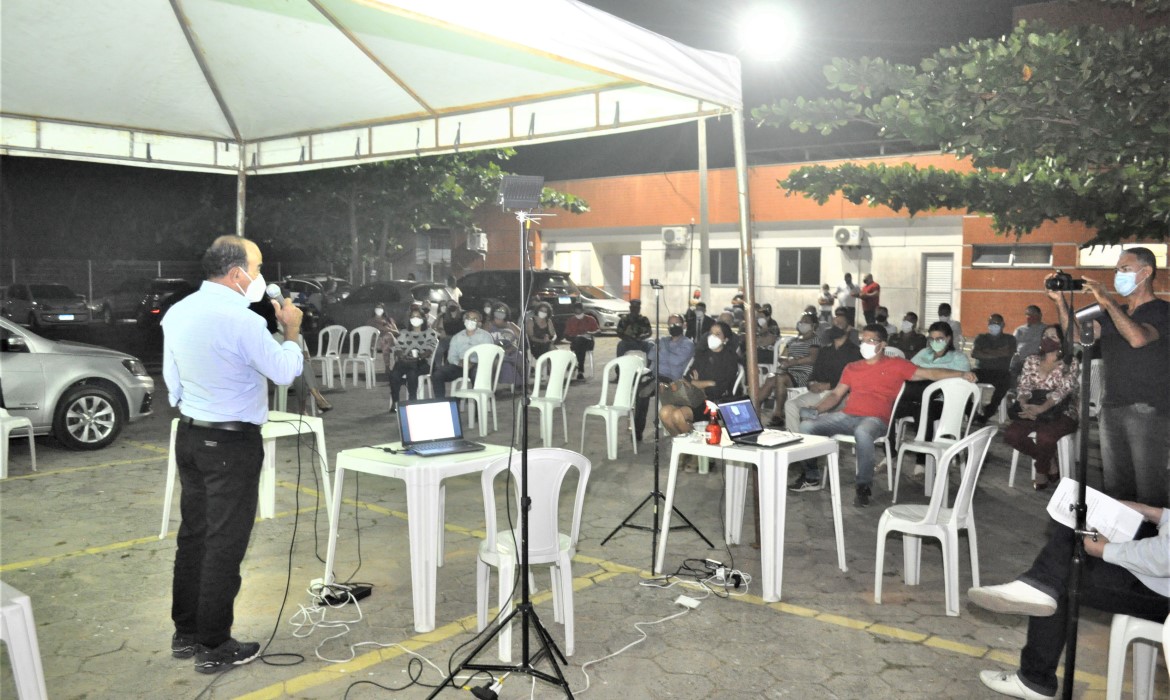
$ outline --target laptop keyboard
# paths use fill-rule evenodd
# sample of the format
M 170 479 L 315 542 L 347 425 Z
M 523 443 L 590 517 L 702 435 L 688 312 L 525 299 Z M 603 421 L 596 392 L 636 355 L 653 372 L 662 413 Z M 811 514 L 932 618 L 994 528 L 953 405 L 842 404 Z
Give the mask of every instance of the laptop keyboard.
M 477 443 L 460 439 L 448 440 L 432 442 L 422 445 L 413 446 L 411 449 L 415 454 L 444 453 L 479 450 L 484 448 Z

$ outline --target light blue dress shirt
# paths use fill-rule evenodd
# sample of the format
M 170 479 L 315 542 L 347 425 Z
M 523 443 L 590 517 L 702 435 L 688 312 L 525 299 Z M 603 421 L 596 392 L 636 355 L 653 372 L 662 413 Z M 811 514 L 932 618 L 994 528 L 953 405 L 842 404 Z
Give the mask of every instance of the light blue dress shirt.
M 179 407 L 182 414 L 194 419 L 216 422 L 241 421 L 262 425 L 268 420 L 268 378 L 278 384 L 290 384 L 303 370 L 303 354 L 298 344 L 289 340 L 279 344 L 268 331 L 266 321 L 251 310 L 245 297 L 230 288 L 214 282 L 204 281 L 199 290 L 174 305 L 161 320 L 164 333 L 163 377 L 168 389 L 170 405 Z
M 675 339 L 670 336 L 660 336 L 658 342 L 660 361 L 660 366 L 656 372 L 673 380 L 680 379 L 687 365 L 694 357 L 694 343 L 686 337 Z M 655 354 L 652 349 L 648 356 L 652 367 Z

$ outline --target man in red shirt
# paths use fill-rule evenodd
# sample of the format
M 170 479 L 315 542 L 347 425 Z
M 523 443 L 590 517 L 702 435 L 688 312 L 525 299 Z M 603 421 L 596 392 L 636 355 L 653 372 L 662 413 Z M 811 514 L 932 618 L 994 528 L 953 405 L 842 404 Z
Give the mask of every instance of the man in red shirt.
M 880 285 L 874 281 L 873 275 L 867 273 L 863 278 L 863 284 L 857 296 L 861 299 L 862 310 L 866 325 L 875 323 L 876 315 L 876 311 L 880 304 Z
M 599 331 L 598 321 L 592 316 L 584 312 L 584 308 L 582 302 L 575 302 L 572 306 L 573 316 L 566 321 L 564 329 L 565 336 L 570 342 L 570 349 L 575 353 L 577 360 L 577 372 L 575 381 L 583 381 L 585 360 L 588 351 L 593 350 L 595 343 L 593 335 Z
M 860 347 L 863 359 L 846 365 L 838 385 L 815 406 L 801 409 L 800 433 L 823 436 L 852 435 L 856 441 L 857 469 L 855 506 L 862 507 L 869 505 L 875 458 L 875 440 L 886 435 L 895 403 L 905 381 L 927 380 L 932 381 L 959 376 L 971 382 L 977 381 L 974 373 L 951 370 L 921 368 L 904 359 L 885 356 L 884 352 L 888 338 L 886 329 L 881 324 L 869 324 L 862 330 Z M 795 492 L 821 489 L 821 475 L 815 459 L 801 462 L 803 473 L 788 489 Z M 847 395 L 848 399 L 842 412 L 830 413 Z

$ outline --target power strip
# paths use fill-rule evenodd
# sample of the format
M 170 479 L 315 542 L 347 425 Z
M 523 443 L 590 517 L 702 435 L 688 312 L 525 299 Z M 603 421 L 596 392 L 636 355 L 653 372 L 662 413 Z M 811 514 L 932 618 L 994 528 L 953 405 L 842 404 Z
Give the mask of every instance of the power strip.
M 338 584 L 334 584 L 331 589 L 336 591 L 322 597 L 322 602 L 327 605 L 335 607 L 353 602 L 359 601 L 369 596 L 372 592 L 372 587 L 368 585 L 355 585 L 344 588 Z
M 695 609 L 700 606 L 700 601 L 685 595 L 679 595 L 674 602 L 678 606 L 689 609 Z

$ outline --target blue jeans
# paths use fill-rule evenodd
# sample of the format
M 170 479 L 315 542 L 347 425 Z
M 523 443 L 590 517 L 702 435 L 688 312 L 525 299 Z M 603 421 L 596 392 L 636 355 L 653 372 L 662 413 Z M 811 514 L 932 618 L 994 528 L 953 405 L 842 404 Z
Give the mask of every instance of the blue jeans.
M 1170 507 L 1170 472 L 1167 467 L 1170 454 L 1170 415 L 1159 415 L 1152 406 L 1145 404 L 1134 404 L 1125 406 L 1103 406 L 1099 414 L 1101 445 L 1105 492 L 1114 498 L 1139 502 L 1158 507 Z
M 869 486 L 872 482 L 875 463 L 875 440 L 887 434 L 888 426 L 884 421 L 874 417 L 863 417 L 840 413 L 830 413 L 821 415 L 814 419 L 802 421 L 798 433 L 829 437 L 837 435 L 852 435 L 856 441 L 856 450 L 858 467 L 856 481 L 857 486 Z M 819 481 L 821 477 L 821 471 L 816 460 L 805 460 L 800 463 L 804 471 L 805 479 Z

